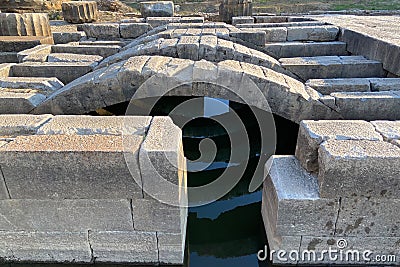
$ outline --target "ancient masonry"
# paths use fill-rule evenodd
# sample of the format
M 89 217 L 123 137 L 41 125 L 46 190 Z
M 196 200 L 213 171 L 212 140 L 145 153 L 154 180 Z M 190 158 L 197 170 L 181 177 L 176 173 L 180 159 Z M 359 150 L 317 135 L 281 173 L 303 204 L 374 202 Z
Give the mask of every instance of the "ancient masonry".
M 187 207 L 185 160 L 182 150 L 181 132 L 168 117 L 94 117 L 82 115 L 107 106 L 129 101 L 141 85 L 145 86 L 150 77 L 158 75 L 163 79 L 160 84 L 183 82 L 190 85 L 169 93 L 183 96 L 208 96 L 243 102 L 235 93 L 241 93 L 244 76 L 251 79 L 268 101 L 271 111 L 300 125 L 296 155 L 274 156 L 270 172 L 266 167 L 263 195 L 262 212 L 269 245 L 272 250 L 298 251 L 311 250 L 320 256 L 330 247 L 336 248 L 339 241 L 347 240 L 348 248 L 388 255 L 399 251 L 399 194 L 400 121 L 400 44 L 390 32 L 400 22 L 397 17 L 323 17 L 250 16 L 232 17 L 232 25 L 221 22 L 206 22 L 200 17 L 151 17 L 114 23 L 78 24 L 75 31 L 64 31 L 60 21 L 50 26 L 47 16 L 39 14 L 4 14 L 0 15 L 0 49 L 0 151 L 0 257 L 8 262 L 57 262 L 163 264 L 183 264 L 184 256 Z M 165 197 L 181 208 L 152 199 L 146 189 L 163 190 L 153 179 L 152 167 L 161 170 L 167 180 L 179 186 Z M 76 2 L 84 9 L 64 8 L 73 18 L 66 18 L 75 23 L 95 20 L 96 15 L 89 12 L 84 17 L 79 10 L 90 9 L 85 2 Z M 198 79 L 227 86 L 232 93 L 215 86 L 208 90 Z M 249 96 L 251 105 L 263 110 L 270 110 L 255 96 Z M 148 89 L 136 97 L 143 98 L 163 93 Z M 313 264 L 329 263 L 329 258 L 319 257 Z M 372 19 L 383 27 L 367 27 Z M 288 264 L 274 254 L 274 262 Z M 311 263 L 300 259 L 290 264 Z

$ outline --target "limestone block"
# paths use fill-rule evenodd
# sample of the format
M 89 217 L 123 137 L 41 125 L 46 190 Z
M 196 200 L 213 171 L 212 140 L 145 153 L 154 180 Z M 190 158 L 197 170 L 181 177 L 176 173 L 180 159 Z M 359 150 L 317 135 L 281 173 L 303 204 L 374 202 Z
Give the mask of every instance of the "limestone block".
M 69 262 L 82 263 L 90 263 L 92 259 L 90 246 L 87 240 L 87 231 L 80 233 L 56 232 L 25 232 L 17 231 L 13 232 L 3 231 L 0 234 L 0 256 L 4 261 L 23 262 L 38 262 L 61 263 Z
M 288 21 L 288 17 L 286 16 L 254 16 L 255 22 L 256 23 L 283 23 Z
M 380 134 L 376 132 L 373 125 L 365 121 L 360 121 L 350 120 L 346 121 L 336 120 L 328 120 L 314 121 L 305 120 L 300 123 L 300 125 L 295 155 L 299 160 L 303 168 L 310 172 L 314 172 L 318 171 L 318 147 L 324 142 L 328 140 L 364 140 L 379 141 L 383 139 Z
M 101 44 L 97 45 L 81 44 L 77 45 L 65 44 L 58 44 L 60 45 L 56 45 L 52 46 L 52 53 L 69 53 L 73 54 L 94 55 L 98 55 L 104 58 L 108 57 L 115 54 L 119 52 L 121 48 L 119 45 L 103 45 Z
M 184 240 L 180 234 L 171 233 L 157 232 L 158 245 L 159 255 L 159 260 L 161 264 L 175 264 L 180 265 L 184 264 L 184 258 L 185 244 Z
M 3 63 L 18 63 L 18 59 L 17 54 L 16 52 L 0 52 L 0 64 Z
M 244 41 L 249 42 L 255 45 L 263 47 L 265 46 L 267 40 L 266 37 L 266 32 L 264 31 L 240 31 L 238 32 L 231 32 L 230 35 L 231 37 L 235 37 L 243 40 Z
M 390 91 L 386 92 L 371 92 L 339 93 L 332 93 L 331 96 L 335 97 L 335 102 L 339 109 L 339 111 L 345 119 L 353 119 L 376 120 L 393 120 L 400 119 L 400 95 L 395 91 Z
M 15 231 L 22 230 L 27 231 L 50 232 L 85 232 L 88 230 L 110 230 L 114 231 L 119 230 L 132 230 L 133 225 L 129 199 L 118 200 L 117 199 L 107 200 L 84 199 L 42 200 L 10 199 L 12 200 L 0 200 L 0 210 L 2 214 L 0 221 L 0 226 L 3 231 Z
M 5 91 L 0 89 L 0 114 L 27 114 L 40 104 L 46 99 L 46 96 L 40 93 L 20 92 L 17 90 L 9 90 Z
M 271 168 L 264 183 L 263 192 L 264 196 L 262 205 L 267 207 L 264 215 L 268 217 L 271 224 L 271 229 L 276 236 L 296 236 L 307 235 L 328 236 L 334 234 L 336 221 L 339 207 L 339 202 L 335 198 L 329 199 L 320 199 L 319 194 L 318 183 L 317 178 L 304 171 L 297 160 L 294 156 L 274 156 Z
M 171 23 L 178 22 L 180 22 L 181 18 L 182 17 L 147 17 L 146 20 L 146 22 L 154 28 Z
M 62 115 L 54 117 L 47 123 L 38 129 L 37 134 L 42 135 L 52 135 L 56 134 L 67 135 L 136 135 L 144 136 L 150 125 L 151 117 L 145 116 L 105 117 L 99 117 L 76 115 Z
M 374 79 L 369 79 L 369 80 L 371 84 L 371 91 L 392 91 L 390 90 L 396 91 L 400 91 L 400 78 L 372 78 Z
M 54 41 L 52 36 L 1 36 L 0 34 L 0 48 L 1 46 L 3 52 L 17 52 L 32 48 L 39 45 L 44 44 L 54 44 Z
M 319 170 L 318 178 L 320 187 L 320 194 L 322 198 L 347 197 L 371 197 L 380 196 L 386 198 L 399 198 L 399 194 L 398 169 L 400 158 L 400 148 L 392 144 L 382 141 L 352 140 L 329 140 L 321 144 L 318 152 Z
M 115 23 L 98 23 L 94 24 L 84 24 L 81 26 L 87 37 L 92 38 L 108 40 L 116 39 L 120 38 L 119 24 Z
M 13 76 L 18 77 L 55 77 L 65 84 L 67 84 L 93 70 L 97 63 L 89 62 L 46 62 L 42 63 L 34 62 L 27 62 L 15 65 L 12 68 Z
M 0 28 L 0 36 L 51 36 L 51 32 L 48 15 L 44 13 L 27 13 L 23 14 L 13 13 L 0 13 L 0 25 L 2 25 Z
M 25 50 L 18 52 L 18 58 L 19 62 L 25 62 L 29 61 L 34 62 L 44 62 L 47 60 L 47 56 L 51 53 L 51 45 L 50 45 L 44 44 L 46 45 L 39 45 L 33 48 Z
M 339 28 L 335 26 L 305 26 L 301 27 L 288 27 L 287 30 L 288 30 L 287 41 L 332 41 L 336 40 L 339 32 Z
M 76 32 L 53 32 L 54 43 L 57 44 L 66 44 L 71 42 L 75 42 L 79 41 L 85 37 L 86 37 L 86 34 L 83 32 L 80 31 Z
M 121 23 L 120 26 L 120 33 L 122 38 L 136 38 L 146 33 L 152 29 L 152 25 L 151 27 L 150 24 L 146 23 Z
M 80 54 L 60 53 L 52 53 L 47 56 L 47 62 L 86 62 L 95 63 L 93 62 L 99 63 L 102 59 L 103 61 L 103 57 L 96 55 L 84 55 Z
M 379 132 L 383 137 L 385 141 L 391 141 L 395 139 L 400 139 L 400 121 L 374 121 L 372 122 L 371 122 L 374 126 L 377 132 Z
M 96 135 L 34 135 L 32 136 L 19 136 L 12 142 L 0 148 L 0 163 L 11 197 L 17 199 L 53 199 L 76 198 L 97 199 L 142 197 L 141 185 L 135 182 L 140 180 L 140 172 L 136 160 L 125 160 L 126 153 L 133 158 L 137 158 L 139 148 L 143 140 L 143 136 L 128 136 Z M 124 147 L 129 147 L 129 151 Z
M 19 135 L 31 135 L 36 134 L 37 130 L 44 124 L 49 121 L 53 117 L 50 115 L 0 115 L 0 136 L 6 136 L 15 137 Z
M 285 42 L 287 38 L 287 28 L 283 27 L 279 27 L 275 28 L 271 28 L 261 29 L 266 32 L 266 42 Z
M 368 79 L 362 78 L 349 78 L 347 79 L 311 79 L 306 82 L 306 86 L 307 85 L 313 88 L 322 94 L 326 95 L 330 95 L 331 93 L 342 92 L 370 92 L 370 83 Z
M 142 17 L 146 18 L 149 17 L 173 17 L 174 15 L 174 3 L 171 1 L 150 1 L 148 2 L 141 2 L 140 5 L 140 10 Z
M 15 89 L 20 89 L 33 90 L 47 95 L 63 87 L 65 85 L 56 78 L 26 77 L 6 77 L 4 78 L 0 78 L 0 88 Z
M 177 51 L 179 58 L 182 58 L 194 60 L 198 60 L 199 50 L 200 41 L 200 37 L 198 36 L 181 36 L 181 37 L 177 45 Z
M 241 16 L 239 17 L 232 17 L 232 25 L 243 24 L 254 23 L 254 18 L 250 16 Z
M 66 21 L 70 23 L 84 23 L 96 21 L 98 18 L 98 11 L 97 2 L 95 1 L 72 1 L 70 2 L 64 2 L 62 5 L 62 13 L 65 21 Z
M 147 264 L 154 263 L 158 263 L 158 252 L 156 232 L 125 231 L 100 231 L 98 232 L 91 232 L 89 235 L 89 241 L 93 250 L 93 255 L 98 263 L 112 263 L 116 262 L 123 263 L 143 263 Z

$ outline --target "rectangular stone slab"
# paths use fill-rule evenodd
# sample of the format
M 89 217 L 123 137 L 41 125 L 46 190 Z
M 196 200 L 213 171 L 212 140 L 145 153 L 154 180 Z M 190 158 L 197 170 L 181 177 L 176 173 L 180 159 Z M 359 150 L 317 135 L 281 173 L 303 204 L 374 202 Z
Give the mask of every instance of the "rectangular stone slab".
M 40 104 L 46 99 L 46 96 L 40 93 L 30 92 L 26 92 L 18 90 L 0 90 L 0 114 L 27 114 Z
M 295 155 L 300 162 L 303 168 L 310 172 L 318 172 L 318 149 L 320 144 L 327 140 L 374 140 L 376 141 L 383 140 L 381 135 L 377 132 L 375 130 L 374 126 L 366 121 L 357 120 L 324 120 L 318 121 L 304 120 L 300 124 Z
M 15 115 L 0 115 L 0 136 L 6 136 L 15 137 L 19 135 L 31 135 L 36 134 L 37 130 L 44 124 L 49 121 L 52 117 L 52 115 L 26 115 L 19 114 Z
M 327 198 L 344 197 L 371 197 L 380 196 L 384 198 L 400 198 L 399 170 L 400 154 L 400 148 L 392 144 L 382 141 L 352 140 L 328 140 L 320 146 L 318 152 L 319 172 L 318 177 L 321 197 Z
M 377 132 L 379 132 L 383 137 L 385 141 L 390 141 L 400 139 L 400 121 L 372 121 L 371 123 L 373 124 Z
M 334 234 L 336 220 L 339 207 L 338 201 L 333 197 L 330 199 L 320 199 L 317 178 L 304 171 L 297 160 L 294 156 L 273 156 L 272 166 L 264 183 L 264 195 L 262 204 L 266 209 L 264 216 L 268 216 L 272 231 L 275 235 L 280 236 L 322 235 L 327 236 Z
M 12 142 L 0 148 L 0 163 L 10 194 L 12 198 L 21 199 L 29 198 L 34 199 L 53 199 L 76 198 L 98 199 L 111 198 L 127 198 L 142 197 L 140 172 L 137 161 L 139 148 L 143 140 L 143 136 L 132 136 L 128 137 L 105 135 L 88 135 L 84 136 L 76 135 L 35 135 L 33 136 L 19 136 Z M 126 160 L 124 156 L 124 151 L 129 156 Z
M 98 55 L 104 58 L 108 57 L 119 52 L 121 48 L 119 45 L 86 45 L 81 44 L 77 45 L 65 44 L 58 44 L 60 45 L 56 45 L 52 46 L 52 53 L 70 53 L 74 54 L 93 55 Z
M 342 92 L 369 92 L 371 91 L 369 79 L 365 78 L 346 78 L 344 79 L 311 79 L 306 82 L 306 86 L 307 85 L 313 88 L 319 92 L 324 95 L 330 95 L 331 93 Z

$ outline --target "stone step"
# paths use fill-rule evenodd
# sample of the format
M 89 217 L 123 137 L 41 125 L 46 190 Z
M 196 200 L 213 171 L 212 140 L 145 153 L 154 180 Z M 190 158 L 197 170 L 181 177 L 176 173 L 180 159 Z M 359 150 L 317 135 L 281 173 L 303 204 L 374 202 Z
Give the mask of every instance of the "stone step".
M 283 42 L 267 43 L 263 49 L 263 51 L 277 59 L 281 58 L 302 57 L 328 56 L 345 56 L 349 54 L 346 49 L 346 43 L 337 41 L 332 42 Z
M 43 36 L 45 37 L 39 36 L 0 36 L 0 47 L 2 52 L 18 52 L 35 47 L 35 46 L 43 44 L 54 44 L 53 38 L 50 36 Z
M 250 23 L 236 24 L 235 26 L 238 28 L 262 28 L 281 27 L 295 27 L 314 26 L 321 26 L 326 25 L 326 23 L 321 21 L 301 21 L 299 22 L 292 22 L 272 23 Z
M 97 64 L 92 62 L 45 62 L 41 63 L 37 62 L 26 62 L 18 64 L 12 66 L 11 72 L 13 77 L 55 77 L 59 79 L 62 83 L 67 84 L 76 79 L 92 71 Z
M 79 45 L 79 43 L 73 43 L 71 44 L 61 44 L 52 46 L 52 53 L 70 53 L 74 54 L 93 55 L 98 55 L 103 57 L 104 58 L 110 56 L 119 52 L 121 48 L 120 46 L 116 45 Z
M 36 90 L 44 94 L 48 94 L 61 88 L 65 85 L 56 78 L 33 77 L 0 77 L 0 88 L 13 89 L 27 89 Z
M 347 79 L 309 79 L 305 84 L 313 88 L 318 91 L 322 94 L 327 95 L 338 92 L 359 92 L 382 91 L 400 91 L 400 78 L 349 78 Z
M 279 60 L 285 68 L 292 72 L 305 81 L 311 79 L 345 78 L 356 78 L 379 77 L 385 77 L 385 72 L 380 61 L 369 60 L 362 56 L 320 56 L 318 57 L 306 57 L 282 58 Z
M 30 90 L 12 89 L 5 90 L 0 87 L 0 114 L 27 114 L 40 104 L 47 98 L 43 93 L 30 92 Z
M 18 62 L 17 52 L 0 52 L 0 64 L 3 63 L 18 63 L 19 61 Z
M 52 53 L 47 56 L 47 62 L 75 62 L 79 63 L 80 62 L 84 62 L 97 63 L 96 65 L 101 61 L 103 60 L 103 57 L 96 55 L 85 55 L 81 54 L 63 53 Z

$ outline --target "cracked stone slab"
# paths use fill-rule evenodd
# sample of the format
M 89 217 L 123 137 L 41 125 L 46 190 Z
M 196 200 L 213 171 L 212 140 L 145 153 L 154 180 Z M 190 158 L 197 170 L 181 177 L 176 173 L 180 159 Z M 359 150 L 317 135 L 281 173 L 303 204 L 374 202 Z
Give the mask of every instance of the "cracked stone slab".
M 53 199 L 76 198 L 98 199 L 142 197 L 142 191 L 140 181 L 140 170 L 137 163 L 139 149 L 143 141 L 143 136 L 125 136 L 127 137 L 108 135 L 33 135 L 31 136 L 19 136 L 12 142 L 0 148 L 0 163 L 11 197 L 18 199 Z
M 62 263 L 66 262 L 87 263 L 91 262 L 91 251 L 87 239 L 87 232 L 83 233 L 48 232 L 13 232 L 8 231 L 4 232 L 0 232 L 0 256 L 4 261 L 23 262 L 45 262 Z
M 26 115 L 19 114 L 15 115 L 0 115 L 0 136 L 6 136 L 15 137 L 19 135 L 31 135 L 36 134 L 37 130 L 44 124 L 50 120 L 54 116 L 50 115 Z
M 40 128 L 37 133 L 41 135 L 65 134 L 69 135 L 73 134 L 80 135 L 93 135 L 97 134 L 106 135 L 135 135 L 144 136 L 147 130 L 150 125 L 151 117 L 145 116 L 105 117 L 99 117 L 76 115 L 62 115 L 51 118 L 53 119 Z
M 158 252 L 156 232 L 125 231 L 95 231 L 89 233 L 89 241 L 93 250 L 93 255 L 98 263 L 112 263 L 116 262 L 123 263 L 143 263 L 147 264 L 159 262 L 158 257 Z
M 318 148 L 324 141 L 331 140 L 365 140 L 378 141 L 383 140 L 381 135 L 375 131 L 375 129 L 373 125 L 365 121 L 347 120 L 346 121 L 340 120 L 327 120 L 315 121 L 305 120 L 300 123 L 300 125 L 295 154 L 303 168 L 310 172 L 314 172 L 318 171 Z
M 273 156 L 272 166 L 264 183 L 263 192 L 263 201 L 262 205 L 266 207 L 264 216 L 267 216 L 271 229 L 276 236 L 286 236 L 317 235 L 329 236 L 334 234 L 339 206 L 338 200 L 333 197 L 330 199 L 322 199 L 319 195 L 318 181 L 316 177 L 306 172 L 300 165 L 297 159 L 293 156 Z
M 329 140 L 320 145 L 318 152 L 319 172 L 318 177 L 321 197 L 325 198 L 346 197 L 369 197 L 380 196 L 384 198 L 399 198 L 400 194 L 400 185 L 398 181 L 399 166 L 400 160 L 400 148 L 387 142 L 381 141 L 355 140 Z
M 385 141 L 391 141 L 395 139 L 400 139 L 400 121 L 374 121 L 370 123 L 372 123 L 376 129 L 376 131 L 380 133 L 383 137 Z
M 88 230 L 133 230 L 133 225 L 129 200 L 125 199 L 121 200 L 117 199 L 102 200 L 90 199 L 83 199 L 43 200 L 9 199 L 11 200 L 0 200 L 0 229 L 3 231 L 15 231 L 52 232 L 85 232 Z

